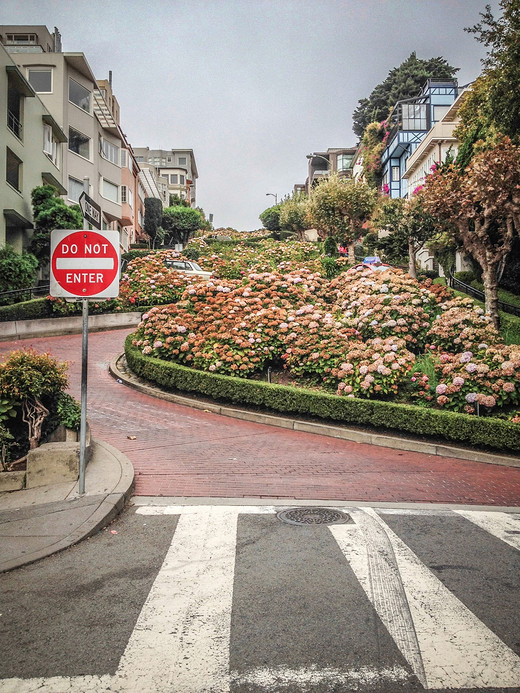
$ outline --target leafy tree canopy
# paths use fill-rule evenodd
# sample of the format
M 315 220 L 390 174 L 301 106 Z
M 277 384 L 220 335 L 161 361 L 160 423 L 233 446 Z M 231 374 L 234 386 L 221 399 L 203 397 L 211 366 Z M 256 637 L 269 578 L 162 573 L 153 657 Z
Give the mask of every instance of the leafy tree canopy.
M 67 206 L 54 187 L 50 185 L 43 185 L 33 189 L 31 195 L 35 228 L 31 243 L 30 250 L 37 258 L 41 266 L 47 265 L 50 260 L 50 232 L 55 229 L 81 229 L 83 225 L 83 219 L 79 205 Z
M 307 209 L 307 198 L 304 193 L 296 192 L 291 197 L 282 203 L 279 218 L 279 223 L 281 230 L 291 232 L 295 234 L 299 240 L 304 240 L 304 231 L 309 228 Z
M 417 96 L 425 82 L 430 78 L 445 79 L 453 79 L 459 68 L 452 67 L 444 58 L 440 57 L 423 60 L 418 58 L 414 51 L 401 65 L 391 70 L 386 79 L 375 87 L 369 97 L 359 100 L 358 105 L 353 114 L 353 131 L 361 139 L 368 124 L 375 121 L 380 122 L 386 119 L 397 101 Z
M 280 231 L 280 220 L 281 204 L 277 204 L 265 210 L 261 213 L 259 217 L 264 227 L 270 231 Z
M 6 245 L 4 248 L 0 249 L 0 292 L 30 287 L 34 284 L 38 262 L 35 256 L 29 253 L 18 254 L 11 246 Z
M 367 183 L 342 179 L 336 175 L 332 175 L 326 180 L 320 182 L 312 192 L 308 204 L 309 222 L 325 237 L 329 235 L 335 237 L 337 241 L 344 241 L 351 244 L 361 235 L 362 225 L 370 216 L 376 204 L 377 193 Z
M 150 239 L 151 248 L 154 248 L 157 240 L 162 240 L 161 226 L 163 211 L 162 203 L 159 198 L 147 197 L 144 202 L 145 209 L 144 224 L 144 230 Z
M 199 210 L 181 205 L 169 207 L 164 209 L 162 219 L 162 227 L 165 232 L 165 245 L 170 246 L 179 243 L 186 245 L 190 237 L 200 228 L 205 225 L 205 219 Z
M 495 19 L 488 4 L 481 15 L 481 22 L 465 30 L 475 35 L 478 41 L 486 46 L 488 50 L 483 62 L 484 68 L 483 74 L 477 79 L 459 111 L 461 124 L 455 132 L 461 143 L 458 160 L 458 165 L 463 169 L 480 149 L 494 147 L 502 134 L 517 143 L 520 139 L 520 93 L 517 87 L 520 81 L 520 0 L 500 0 L 499 5 L 502 11 L 502 17 Z

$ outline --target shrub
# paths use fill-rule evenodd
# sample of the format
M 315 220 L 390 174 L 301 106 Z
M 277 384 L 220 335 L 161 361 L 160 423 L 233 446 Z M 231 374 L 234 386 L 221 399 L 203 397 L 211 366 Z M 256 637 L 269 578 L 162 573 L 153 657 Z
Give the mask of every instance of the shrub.
M 315 392 L 301 388 L 270 384 L 199 371 L 156 358 L 143 356 L 139 350 L 132 345 L 133 335 L 129 335 L 125 344 L 126 359 L 131 370 L 139 376 L 169 390 L 178 390 L 208 396 L 218 401 L 237 402 L 284 413 L 309 415 L 327 421 L 366 426 L 384 431 L 395 430 L 467 444 L 472 446 L 511 451 L 520 451 L 520 427 L 514 423 L 490 417 L 483 418 L 428 408 L 338 396 L 333 394 Z
M 68 364 L 60 363 L 48 354 L 40 354 L 32 349 L 11 352 L 0 364 L 0 398 L 11 398 L 20 410 L 22 419 L 17 421 L 19 428 L 24 421 L 28 428 L 28 433 L 24 436 L 31 449 L 37 447 L 42 434 L 44 423 L 55 407 L 60 394 L 66 389 L 68 382 L 66 372 Z M 15 436 L 18 443 L 21 435 Z M 22 441 L 20 448 L 26 449 Z M 16 427 L 16 421 L 14 425 L 13 434 Z
M 81 405 L 72 396 L 65 392 L 61 392 L 58 398 L 56 412 L 59 423 L 63 425 L 68 429 L 77 431 L 80 429 L 81 417 Z
M 33 300 L 7 306 L 0 306 L 0 322 L 6 322 L 20 320 L 36 319 L 50 317 L 52 314 L 51 305 L 46 298 L 31 299 Z
M 464 283 L 469 285 L 476 279 L 475 275 L 473 271 L 461 271 L 454 273 L 453 277 Z
M 37 257 L 29 253 L 18 254 L 11 246 L 7 245 L 0 249 L 0 292 L 3 292 L 30 287 L 34 285 L 38 263 Z

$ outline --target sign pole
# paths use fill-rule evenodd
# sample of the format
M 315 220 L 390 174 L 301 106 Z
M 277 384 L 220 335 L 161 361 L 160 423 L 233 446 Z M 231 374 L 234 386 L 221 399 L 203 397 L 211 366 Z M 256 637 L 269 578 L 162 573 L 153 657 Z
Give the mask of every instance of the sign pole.
M 86 449 L 87 402 L 87 385 L 88 363 L 88 298 L 82 298 L 82 357 L 81 380 L 81 408 L 80 431 L 80 449 L 78 490 L 80 495 L 85 495 Z M 88 196 L 89 188 L 89 179 L 84 177 L 84 193 Z M 83 229 L 88 231 L 88 222 L 84 217 L 83 222 Z
M 99 230 L 102 225 L 101 208 L 88 196 L 89 178 L 84 178 L 84 191 L 79 198 L 83 204 L 83 230 L 54 229 L 51 234 L 50 281 L 50 295 L 54 297 L 81 300 L 82 308 L 82 347 L 81 392 L 80 448 L 78 492 L 82 496 L 85 492 L 87 417 L 88 324 L 88 308 L 89 298 L 103 299 L 116 298 L 119 294 L 120 248 L 120 239 L 119 232 L 114 230 Z M 96 226 L 97 230 L 89 230 L 89 224 Z

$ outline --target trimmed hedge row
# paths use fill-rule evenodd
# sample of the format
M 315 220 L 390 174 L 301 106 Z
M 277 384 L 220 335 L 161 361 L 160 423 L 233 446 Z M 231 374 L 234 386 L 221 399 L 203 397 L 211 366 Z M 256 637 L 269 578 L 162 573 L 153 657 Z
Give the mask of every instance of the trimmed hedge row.
M 42 297 L 19 303 L 5 306 L 0 306 L 0 322 L 46 318 L 53 316 L 51 305 L 44 296 Z
M 216 400 L 256 406 L 278 412 L 306 415 L 346 424 L 368 426 L 381 430 L 391 430 L 443 439 L 447 441 L 491 449 L 515 452 L 520 451 L 520 426 L 504 420 L 490 417 L 479 417 L 438 410 L 378 401 L 339 397 L 332 394 L 314 392 L 309 390 L 199 371 L 181 365 L 144 355 L 132 343 L 133 335 L 129 335 L 125 343 L 125 353 L 128 366 L 136 375 L 168 389 L 198 393 Z

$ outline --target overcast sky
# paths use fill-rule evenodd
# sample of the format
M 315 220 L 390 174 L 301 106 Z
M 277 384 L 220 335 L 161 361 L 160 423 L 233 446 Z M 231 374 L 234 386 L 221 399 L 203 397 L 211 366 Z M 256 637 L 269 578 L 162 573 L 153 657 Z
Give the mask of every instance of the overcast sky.
M 356 144 L 351 117 L 359 99 L 365 97 L 414 51 L 421 60 L 440 56 L 459 69 L 459 84 L 464 84 L 478 77 L 485 49 L 463 28 L 474 25 L 488 2 L 496 17 L 499 13 L 498 0 L 148 0 L 1 0 L 0 23 L 57 26 L 62 35 L 63 50 L 83 52 L 98 79 L 106 78 L 112 69 L 114 92 L 121 106 L 121 125 L 133 147 L 193 148 L 198 170 L 197 201 L 207 214 L 213 213 L 215 227 L 232 227 L 242 231 L 260 228 L 259 214 L 275 200 L 266 193 L 277 194 L 279 199 L 306 179 L 308 153 L 334 147 L 350 147 Z

